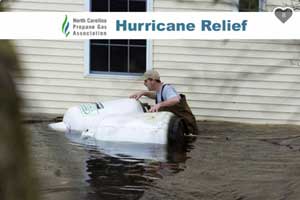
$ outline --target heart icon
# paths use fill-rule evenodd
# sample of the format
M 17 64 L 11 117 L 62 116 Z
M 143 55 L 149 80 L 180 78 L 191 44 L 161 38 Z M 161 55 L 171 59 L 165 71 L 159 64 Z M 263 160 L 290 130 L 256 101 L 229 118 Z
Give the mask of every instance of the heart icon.
M 278 7 L 274 9 L 274 13 L 277 18 L 283 23 L 284 23 L 290 19 L 293 14 L 293 9 L 289 7 L 281 8 L 282 7 Z

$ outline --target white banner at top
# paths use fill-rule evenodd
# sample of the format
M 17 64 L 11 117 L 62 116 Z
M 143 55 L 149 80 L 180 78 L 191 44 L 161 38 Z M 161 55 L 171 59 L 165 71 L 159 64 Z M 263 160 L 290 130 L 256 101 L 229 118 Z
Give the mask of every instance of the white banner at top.
M 47 39 L 68 40 L 101 39 L 300 39 L 300 13 L 294 12 L 285 8 L 280 8 L 273 12 L 179 12 L 65 12 L 0 12 L 0 39 Z

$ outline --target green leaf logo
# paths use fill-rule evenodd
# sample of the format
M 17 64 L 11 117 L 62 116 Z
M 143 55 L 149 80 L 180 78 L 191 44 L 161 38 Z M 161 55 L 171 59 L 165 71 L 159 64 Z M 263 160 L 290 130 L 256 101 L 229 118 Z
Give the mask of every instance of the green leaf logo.
M 65 15 L 65 18 L 62 24 L 62 31 L 65 35 L 67 38 L 70 33 L 69 28 L 70 23 L 69 23 L 67 15 Z

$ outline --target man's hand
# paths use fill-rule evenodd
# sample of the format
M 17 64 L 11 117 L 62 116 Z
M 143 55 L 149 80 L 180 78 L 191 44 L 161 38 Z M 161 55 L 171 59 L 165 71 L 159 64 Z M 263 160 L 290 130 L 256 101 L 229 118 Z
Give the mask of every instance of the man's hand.
M 148 97 L 152 99 L 155 99 L 156 97 L 156 93 L 153 91 L 141 91 L 139 92 L 132 94 L 134 95 L 129 96 L 129 98 L 133 98 L 137 100 L 141 97 L 144 96 Z
M 161 104 L 159 103 L 154 105 L 150 108 L 149 112 L 158 112 L 161 107 Z
M 129 98 L 133 98 L 137 100 L 144 95 L 144 91 L 140 91 L 140 92 L 135 93 L 129 96 Z

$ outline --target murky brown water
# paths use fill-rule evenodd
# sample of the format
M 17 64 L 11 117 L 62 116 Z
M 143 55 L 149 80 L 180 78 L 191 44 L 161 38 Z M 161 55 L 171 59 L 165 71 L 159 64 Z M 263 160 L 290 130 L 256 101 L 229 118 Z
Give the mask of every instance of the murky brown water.
M 155 187 L 146 192 L 141 200 L 158 199 L 177 199 L 194 200 L 198 199 L 213 200 L 300 200 L 300 126 L 276 125 L 251 125 L 234 123 L 216 122 L 200 122 L 199 126 L 201 134 L 194 144 L 195 149 L 188 154 L 190 158 L 186 162 L 186 167 L 184 171 L 173 176 L 158 180 Z
M 82 140 L 79 133 L 62 133 L 50 130 L 47 126 L 48 123 L 34 123 L 29 125 L 32 135 L 32 147 L 34 160 L 40 181 L 42 199 L 87 200 L 99 200 L 105 199 L 109 200 L 120 199 L 128 200 L 139 199 L 149 188 L 154 187 L 156 181 L 165 177 L 171 176 L 184 170 L 187 158 L 186 151 L 177 151 L 171 150 L 167 151 L 162 145 L 142 145 L 115 143 L 98 143 L 92 140 Z M 184 150 L 190 149 L 190 146 Z
M 248 199 L 259 200 L 300 200 L 300 126 L 277 125 L 273 126 L 268 125 L 260 126 L 243 124 L 219 122 L 199 122 L 200 134 L 197 139 L 192 145 L 192 151 L 184 153 L 167 153 L 166 161 L 155 161 L 126 158 L 119 153 L 119 158 L 106 155 L 93 145 L 81 145 L 74 143 L 74 137 L 72 143 L 70 137 L 64 134 L 48 130 L 43 122 L 30 125 L 33 135 L 32 145 L 35 163 L 41 182 L 41 190 L 43 199 L 86 200 L 91 199 L 95 200 L 106 199 L 140 199 L 144 200 L 157 199 L 189 200 L 193 199 L 244 200 Z

